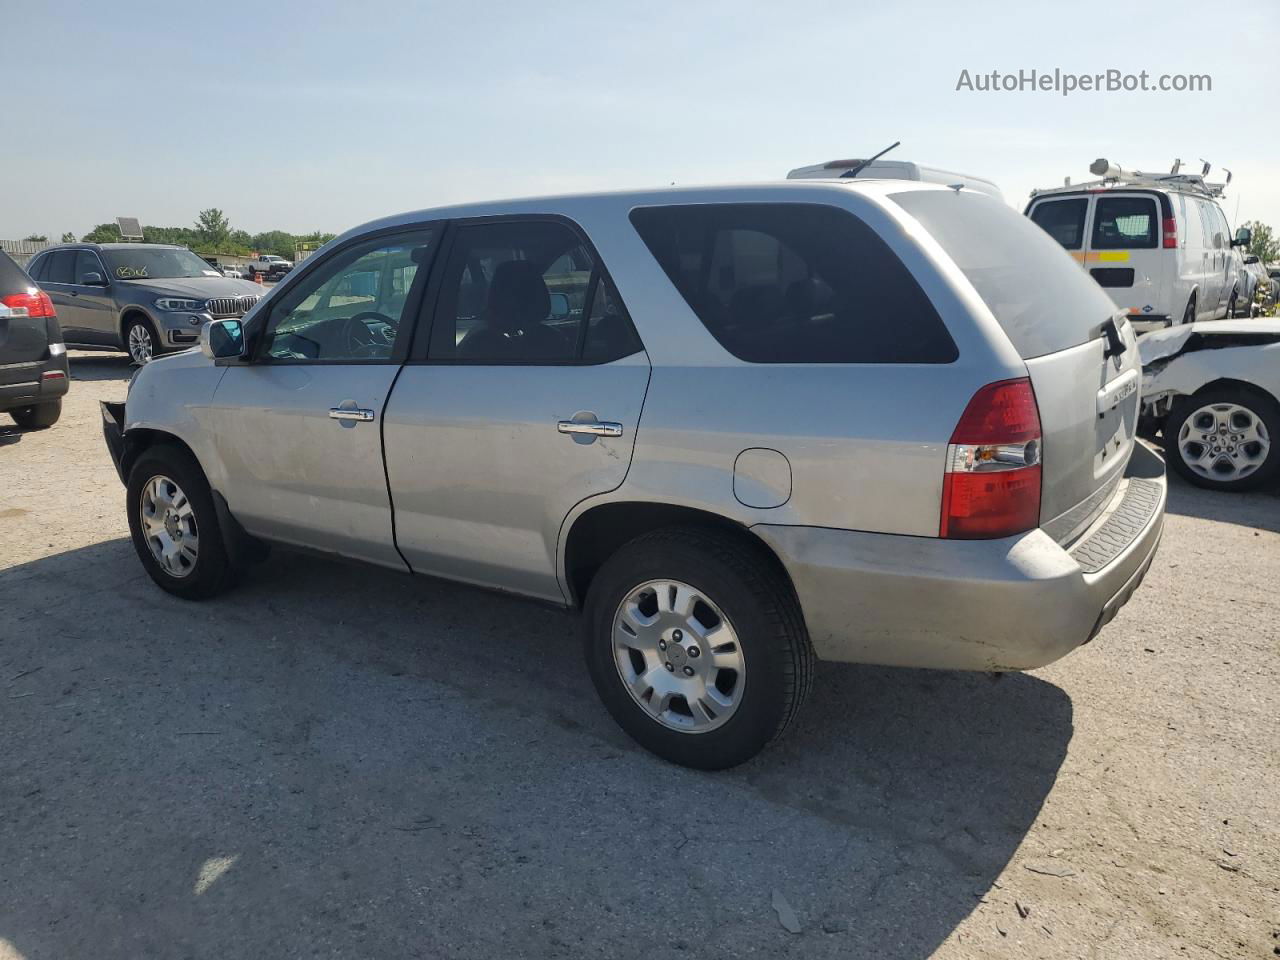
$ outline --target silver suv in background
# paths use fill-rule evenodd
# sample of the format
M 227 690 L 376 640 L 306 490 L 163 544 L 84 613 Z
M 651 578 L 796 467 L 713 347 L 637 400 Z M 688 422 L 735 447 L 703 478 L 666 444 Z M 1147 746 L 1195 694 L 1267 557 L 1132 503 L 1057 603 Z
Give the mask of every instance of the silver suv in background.
M 126 350 L 134 362 L 141 365 L 161 353 L 190 348 L 197 343 L 201 326 L 213 319 L 242 317 L 263 293 L 261 285 L 227 277 L 185 247 L 137 243 L 100 244 L 77 243 L 53 246 L 35 256 L 27 267 L 32 277 L 53 301 L 69 347 Z
M 133 381 L 125 404 L 103 404 L 104 435 L 123 482 L 133 543 L 144 569 L 165 591 L 195 600 L 220 594 L 268 543 L 304 546 L 410 573 L 441 576 L 580 609 L 589 674 L 610 713 L 640 744 L 677 763 L 716 769 L 743 762 L 784 731 L 811 685 L 814 659 L 996 671 L 1038 668 L 1090 640 L 1127 600 L 1151 563 L 1164 522 L 1164 464 L 1135 439 L 1140 368 L 1133 329 L 1104 294 L 1042 230 L 998 201 L 964 189 L 861 179 L 550 198 L 428 210 L 380 220 L 345 234 L 308 259 L 242 320 L 208 324 L 199 350 L 148 364 Z

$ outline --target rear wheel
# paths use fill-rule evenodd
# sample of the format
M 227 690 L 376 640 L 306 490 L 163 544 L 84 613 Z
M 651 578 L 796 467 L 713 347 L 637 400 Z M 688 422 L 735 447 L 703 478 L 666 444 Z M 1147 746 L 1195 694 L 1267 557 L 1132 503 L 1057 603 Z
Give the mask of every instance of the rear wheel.
M 62 406 L 61 399 L 11 410 L 10 414 L 17 426 L 25 430 L 45 429 L 57 422 L 60 417 Z
M 716 532 L 674 528 L 644 535 L 622 547 L 597 573 L 589 589 L 584 619 L 586 659 L 597 692 L 619 725 L 642 746 L 669 761 L 701 769 L 724 769 L 744 762 L 781 735 L 799 708 L 812 682 L 813 654 L 796 598 L 781 572 L 762 549 Z
M 124 330 L 124 338 L 126 349 L 133 363 L 140 366 L 150 361 L 159 353 L 159 340 L 154 328 L 148 319 L 134 314 L 127 320 Z
M 162 445 L 147 449 L 130 471 L 126 500 L 131 537 L 138 557 L 153 580 L 164 590 L 185 599 L 206 599 L 226 590 L 234 580 L 234 571 L 225 547 L 209 487 L 200 468 L 190 454 L 176 446 Z
M 1182 323 L 1187 324 L 1194 322 L 1196 315 L 1196 300 L 1194 294 L 1189 301 L 1183 314 Z
M 1256 488 L 1273 478 L 1280 468 L 1280 408 L 1274 399 L 1260 392 L 1241 387 L 1222 387 L 1178 399 L 1165 423 L 1166 459 L 1176 471 L 1191 483 L 1210 489 L 1236 491 Z
M 1236 318 L 1238 315 L 1238 295 L 1234 290 L 1228 303 L 1227 318 Z

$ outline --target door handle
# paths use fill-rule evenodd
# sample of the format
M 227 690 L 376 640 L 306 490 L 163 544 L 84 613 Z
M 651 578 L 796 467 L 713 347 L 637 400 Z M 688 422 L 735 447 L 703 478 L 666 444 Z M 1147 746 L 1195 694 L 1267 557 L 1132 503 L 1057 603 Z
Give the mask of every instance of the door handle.
M 558 432 L 563 434 L 610 437 L 620 437 L 623 433 L 623 427 L 621 423 L 604 421 L 592 421 L 562 420 L 558 423 Z
M 335 407 L 329 409 L 328 416 L 332 419 L 341 421 L 370 422 L 375 419 L 375 412 L 370 409 Z

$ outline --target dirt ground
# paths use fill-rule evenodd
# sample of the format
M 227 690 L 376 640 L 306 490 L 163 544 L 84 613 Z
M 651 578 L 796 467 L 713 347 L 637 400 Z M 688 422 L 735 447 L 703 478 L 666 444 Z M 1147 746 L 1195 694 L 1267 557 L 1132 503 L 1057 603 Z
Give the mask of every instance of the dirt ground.
M 121 489 L 100 436 L 97 399 L 123 399 L 130 370 L 121 356 L 74 355 L 72 388 L 61 423 L 40 434 L 0 426 L 0 959 L 180 957 L 557 957 L 1124 958 L 1264 958 L 1280 954 L 1280 495 L 1214 495 L 1172 480 L 1165 540 L 1143 589 L 1096 641 L 1046 670 L 1004 677 L 821 664 L 813 697 L 787 739 L 746 766 L 718 775 L 679 769 L 638 750 L 614 725 L 592 693 L 570 615 L 475 590 L 278 552 L 231 596 L 191 605 L 162 594 L 145 576 L 128 541 Z

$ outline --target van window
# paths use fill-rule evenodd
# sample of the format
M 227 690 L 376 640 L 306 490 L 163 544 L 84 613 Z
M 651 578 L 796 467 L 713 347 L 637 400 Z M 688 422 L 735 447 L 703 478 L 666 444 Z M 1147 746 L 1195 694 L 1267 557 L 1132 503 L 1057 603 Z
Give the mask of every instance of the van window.
M 1150 197 L 1124 196 L 1106 196 L 1097 198 L 1091 242 L 1091 247 L 1096 250 L 1157 248 L 1159 239 L 1155 200 Z
M 1082 247 L 1085 220 L 1088 207 L 1088 199 L 1084 197 L 1046 201 L 1042 201 L 1036 204 L 1031 213 L 1031 219 L 1061 245 L 1067 250 L 1078 250 Z
M 981 296 L 1021 357 L 1027 359 L 1067 349 L 1098 337 L 1101 325 L 1118 311 L 1106 294 L 1045 231 L 1001 202 L 980 194 L 943 189 L 895 193 L 890 196 L 935 238 Z
M 898 257 L 870 227 L 847 211 L 819 203 L 686 204 L 633 209 L 630 219 L 648 248 L 703 325 L 727 351 L 740 359 L 757 363 L 949 363 L 959 356 L 955 344 L 931 302 Z

